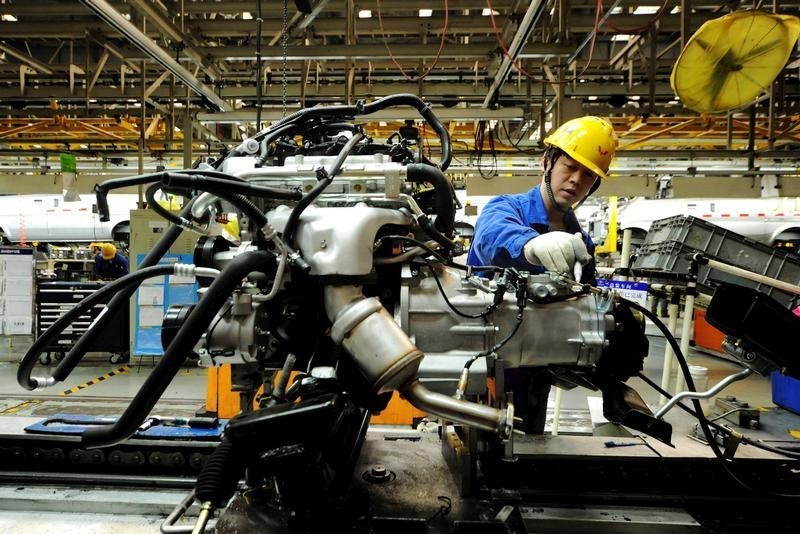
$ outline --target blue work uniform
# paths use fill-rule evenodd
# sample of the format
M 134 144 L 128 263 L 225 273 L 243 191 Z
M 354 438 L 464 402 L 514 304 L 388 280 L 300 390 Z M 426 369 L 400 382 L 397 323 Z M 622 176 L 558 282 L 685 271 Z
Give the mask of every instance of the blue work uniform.
M 534 237 L 552 231 L 539 185 L 524 193 L 497 196 L 487 203 L 477 220 L 474 237 L 468 255 L 467 264 L 472 266 L 491 265 L 501 267 L 512 267 L 522 270 L 540 273 L 544 271 L 543 267 L 529 263 L 524 255 L 524 245 Z M 589 235 L 580 228 L 573 214 L 568 214 L 565 218 L 566 231 L 572 233 L 580 231 L 590 255 L 594 256 L 595 246 Z M 581 282 L 595 284 L 596 279 L 594 258 L 583 269 Z
M 94 263 L 94 267 L 93 271 L 95 278 L 104 279 L 116 279 L 129 273 L 129 264 L 127 258 L 117 252 L 114 257 L 110 259 L 104 259 L 101 252 L 95 256 Z
M 524 245 L 530 240 L 551 230 L 540 187 L 536 186 L 526 193 L 497 196 L 487 203 L 477 220 L 474 237 L 468 254 L 467 263 L 473 266 L 486 266 L 511 267 L 536 273 L 545 272 L 543 267 L 529 263 L 524 256 Z M 547 368 L 507 368 L 504 374 L 505 390 L 512 393 L 516 414 L 524 420 L 518 428 L 529 434 L 542 434 L 545 426 L 547 402 L 551 385 Z M 565 216 L 565 228 L 570 233 L 581 232 L 589 254 L 594 255 L 595 246 L 588 234 L 581 230 L 573 212 Z M 584 267 L 581 282 L 596 285 L 596 272 L 594 258 Z

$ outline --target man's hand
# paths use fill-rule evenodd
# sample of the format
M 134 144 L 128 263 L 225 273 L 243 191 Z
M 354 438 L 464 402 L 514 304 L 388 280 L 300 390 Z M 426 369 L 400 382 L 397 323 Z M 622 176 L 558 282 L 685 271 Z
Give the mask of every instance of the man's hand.
M 583 266 L 591 260 L 591 256 L 588 252 L 580 233 L 571 234 L 566 232 L 556 231 L 539 235 L 526 243 L 523 250 L 525 258 L 534 265 L 542 265 L 546 270 L 572 274 L 576 262 Z

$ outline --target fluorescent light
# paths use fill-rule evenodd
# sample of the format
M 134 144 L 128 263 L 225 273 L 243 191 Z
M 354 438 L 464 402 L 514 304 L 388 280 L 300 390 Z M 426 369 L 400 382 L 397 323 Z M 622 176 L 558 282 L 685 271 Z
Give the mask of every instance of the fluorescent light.
M 614 41 L 629 41 L 632 36 L 633 35 L 625 34 L 614 34 L 616 35 L 612 35 L 611 40 Z
M 490 14 L 493 15 L 499 15 L 499 12 L 496 10 L 491 10 L 491 13 L 489 8 L 484 8 L 482 11 L 482 16 L 490 16 Z
M 251 13 L 246 11 L 242 13 L 242 19 L 245 20 L 252 20 L 252 18 L 253 18 Z
M 432 9 L 419 9 L 419 17 L 423 18 L 432 16 Z
M 358 18 L 371 18 L 372 14 L 371 10 L 367 9 L 363 9 L 358 11 Z
M 588 95 L 588 100 L 591 101 L 595 101 L 599 98 L 597 96 L 593 95 L 589 96 Z
M 636 101 L 640 100 L 641 97 L 638 95 L 634 95 L 627 97 L 631 100 Z
M 3 22 L 4 21 L 13 22 L 17 22 L 18 20 L 14 15 L 8 14 L 4 14 L 0 16 Z
M 635 15 L 654 14 L 659 11 L 659 6 L 637 6 L 632 13 Z

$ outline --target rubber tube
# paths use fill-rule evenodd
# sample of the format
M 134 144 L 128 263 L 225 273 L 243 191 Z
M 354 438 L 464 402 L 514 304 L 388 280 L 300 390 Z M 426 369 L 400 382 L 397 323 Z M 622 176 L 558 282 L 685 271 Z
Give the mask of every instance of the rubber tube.
M 31 373 L 41 353 L 54 342 L 56 337 L 68 326 L 84 312 L 107 298 L 122 288 L 130 286 L 151 277 L 171 273 L 174 267 L 170 265 L 150 267 L 142 270 L 138 270 L 112 282 L 88 296 L 77 304 L 58 319 L 39 337 L 35 340 L 24 356 L 18 369 L 17 378 L 19 384 L 26 389 L 32 390 L 44 384 L 31 378 Z
M 452 158 L 450 139 L 448 130 L 431 109 L 430 104 L 426 102 L 416 95 L 409 93 L 400 93 L 402 94 L 391 95 L 365 105 L 362 114 L 366 115 L 389 107 L 401 105 L 407 105 L 416 109 L 437 134 L 440 140 L 441 146 L 441 160 L 438 167 L 443 171 L 448 168 Z
M 310 192 L 306 194 L 294 208 L 288 218 L 284 228 L 283 237 L 286 244 L 291 247 L 294 247 L 294 236 L 299 222 L 299 218 L 302 213 L 331 183 L 336 174 L 338 174 L 345 159 L 355 145 L 365 137 L 362 133 L 358 133 L 351 138 L 343 147 L 339 153 L 331 168 Z
M 409 93 L 402 93 L 384 97 L 365 105 L 334 106 L 307 108 L 296 112 L 286 117 L 273 126 L 271 130 L 265 133 L 260 142 L 264 142 L 268 136 L 273 137 L 275 132 L 282 131 L 282 127 L 291 123 L 296 123 L 301 119 L 305 119 L 324 116 L 341 117 L 367 115 L 390 107 L 406 105 L 415 108 L 437 134 L 441 144 L 442 158 L 438 168 L 446 170 L 452 158 L 450 139 L 448 131 L 432 110 L 429 104 L 416 95 Z M 265 154 L 261 155 L 265 160 Z
M 130 298 L 136 290 L 137 286 L 126 286 L 113 297 L 106 306 L 107 312 L 96 319 L 87 330 L 76 342 L 51 374 L 56 381 L 63 381 L 74 369 L 86 353 L 91 344 L 105 329 L 117 312 L 124 306 L 128 306 Z M 184 229 L 176 225 L 171 225 L 137 267 L 139 270 L 156 265 L 177 240 Z M 196 197 L 189 200 L 178 214 L 180 218 L 189 218 Z
M 189 173 L 181 173 L 165 172 L 160 179 L 162 184 L 167 187 L 188 187 L 214 193 L 223 192 L 230 194 L 241 194 L 258 197 L 271 198 L 281 200 L 300 200 L 302 193 L 296 190 L 281 189 L 258 185 L 243 181 L 233 181 L 223 178 L 203 176 L 195 176 Z
M 97 447 L 115 444 L 133 434 L 140 426 L 180 369 L 185 360 L 208 327 L 216 314 L 245 276 L 250 272 L 271 270 L 275 265 L 275 255 L 264 251 L 252 251 L 238 255 L 231 261 L 209 287 L 172 341 L 123 414 L 112 425 L 86 429 L 82 435 L 82 444 L 86 447 Z
M 437 216 L 434 225 L 439 230 L 446 236 L 451 237 L 454 229 L 455 209 L 454 193 L 451 185 L 440 169 L 429 165 L 421 164 L 409 164 L 407 167 L 407 180 L 416 183 L 428 182 L 433 185 L 435 194 L 436 212 Z

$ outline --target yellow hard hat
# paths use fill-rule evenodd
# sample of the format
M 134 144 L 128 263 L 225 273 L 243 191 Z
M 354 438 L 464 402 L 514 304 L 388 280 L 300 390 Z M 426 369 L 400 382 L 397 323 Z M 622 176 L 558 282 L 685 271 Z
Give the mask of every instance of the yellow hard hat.
M 114 258 L 116 254 L 116 248 L 113 244 L 109 243 L 104 243 L 101 250 L 103 258 L 107 260 Z
M 223 229 L 232 237 L 238 239 L 240 236 L 240 231 L 237 218 L 230 218 L 227 223 L 223 224 Z
M 570 157 L 604 179 L 608 177 L 607 173 L 618 145 L 618 140 L 611 124 L 602 118 L 594 116 L 585 116 L 567 121 L 544 139 L 545 146 L 553 146 L 561 149 Z

